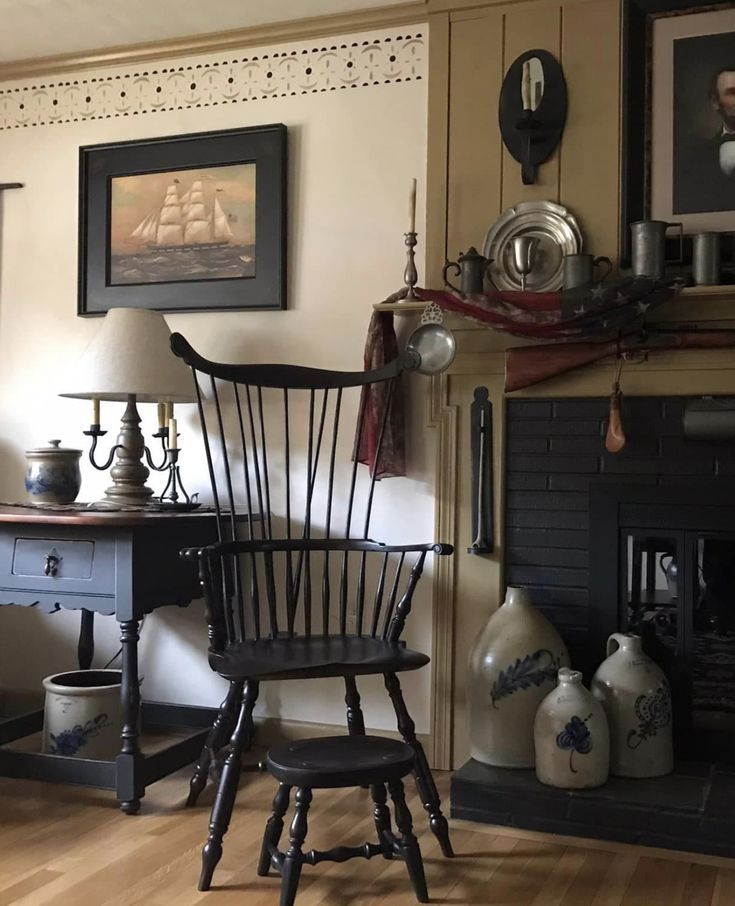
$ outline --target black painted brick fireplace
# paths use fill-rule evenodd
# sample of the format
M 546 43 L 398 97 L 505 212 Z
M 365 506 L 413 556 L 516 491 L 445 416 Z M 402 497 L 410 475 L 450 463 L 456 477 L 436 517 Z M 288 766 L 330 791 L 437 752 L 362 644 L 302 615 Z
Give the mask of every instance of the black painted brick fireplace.
M 697 482 L 710 484 L 720 477 L 735 478 L 735 444 L 710 443 L 683 438 L 683 411 L 689 397 L 630 397 L 623 400 L 623 420 L 628 443 L 620 453 L 608 454 L 604 446 L 608 408 L 608 399 L 507 400 L 506 420 L 506 495 L 505 584 L 529 586 L 535 604 L 549 617 L 568 643 L 573 661 L 584 654 L 588 638 L 589 571 L 589 485 L 607 483 L 670 485 Z
M 683 413 L 689 397 L 627 397 L 622 405 L 627 444 L 619 454 L 608 454 L 604 447 L 608 410 L 607 398 L 507 400 L 505 572 L 506 584 L 528 586 L 534 601 L 565 637 L 573 664 L 594 669 L 599 632 L 594 605 L 590 608 L 590 501 L 609 494 L 637 495 L 636 486 L 641 487 L 641 500 L 698 499 L 692 488 L 707 488 L 709 500 L 717 488 L 725 507 L 735 500 L 735 444 L 694 441 L 683 437 Z M 539 784 L 533 771 L 493 768 L 471 760 L 452 776 L 452 813 L 455 817 L 548 831 L 735 856 L 735 767 L 710 761 L 678 759 L 675 772 L 667 777 L 644 780 L 613 778 L 601 789 L 586 791 L 556 790 Z M 617 560 L 619 548 L 611 543 L 611 556 Z M 590 631 L 590 612 L 595 623 Z

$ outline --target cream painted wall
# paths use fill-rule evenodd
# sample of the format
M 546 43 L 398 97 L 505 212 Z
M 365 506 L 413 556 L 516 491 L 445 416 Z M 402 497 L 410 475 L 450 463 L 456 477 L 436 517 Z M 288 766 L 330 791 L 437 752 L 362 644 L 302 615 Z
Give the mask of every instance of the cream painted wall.
M 26 187 L 3 197 L 0 254 L 0 457 L 0 500 L 22 500 L 23 450 L 57 436 L 67 445 L 83 446 L 82 430 L 90 421 L 89 403 L 58 398 L 66 374 L 98 327 L 99 320 L 76 317 L 77 193 L 78 149 L 80 145 L 277 122 L 289 128 L 289 304 L 286 312 L 187 313 L 168 316 L 170 327 L 183 333 L 207 356 L 227 360 L 280 360 L 348 369 L 360 367 L 371 306 L 402 284 L 409 179 L 419 177 L 419 224 L 423 223 L 423 186 L 426 158 L 426 80 L 412 80 L 238 104 L 0 131 L 0 180 L 22 180 Z M 208 669 L 201 603 L 184 610 L 162 610 L 147 619 L 142 632 L 142 668 L 145 697 L 214 706 L 224 694 L 224 684 Z M 74 665 L 78 614 L 60 612 L 49 617 L 24 608 L 4 608 L 0 614 L 0 688 L 38 689 L 42 676 Z M 411 386 L 411 477 L 390 480 L 379 489 L 386 498 L 377 516 L 384 540 L 430 540 L 433 535 L 432 433 L 425 428 L 424 382 L 418 377 Z M 266 685 L 257 713 L 309 721 L 341 723 L 344 718 L 343 691 L 338 683 Z M 190 490 L 205 490 L 206 482 L 192 406 L 178 409 L 184 477 Z M 431 651 L 431 575 L 420 586 L 408 641 L 423 650 Z M 361 683 L 367 723 L 373 727 L 394 728 L 395 721 L 380 682 Z M 428 669 L 406 679 L 407 696 L 420 733 L 428 728 L 430 674 Z M 97 664 L 102 664 L 117 650 L 116 627 L 112 618 L 97 618 Z M 81 499 L 93 499 L 102 493 L 107 478 L 85 466 Z M 121 407 L 103 403 L 103 422 L 114 432 Z M 154 430 L 153 406 L 143 407 L 144 427 Z

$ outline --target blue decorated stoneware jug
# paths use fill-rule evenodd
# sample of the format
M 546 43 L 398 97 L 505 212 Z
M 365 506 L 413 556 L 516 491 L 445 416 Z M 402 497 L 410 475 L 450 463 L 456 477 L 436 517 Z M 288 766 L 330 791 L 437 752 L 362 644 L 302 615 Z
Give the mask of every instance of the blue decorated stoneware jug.
M 535 766 L 533 728 L 536 711 L 541 701 L 556 684 L 559 668 L 569 666 L 568 652 L 561 638 L 549 621 L 533 606 L 526 588 L 509 587 L 503 604 L 492 615 L 473 646 L 469 661 L 469 707 L 471 756 L 478 761 L 495 766 L 526 768 Z

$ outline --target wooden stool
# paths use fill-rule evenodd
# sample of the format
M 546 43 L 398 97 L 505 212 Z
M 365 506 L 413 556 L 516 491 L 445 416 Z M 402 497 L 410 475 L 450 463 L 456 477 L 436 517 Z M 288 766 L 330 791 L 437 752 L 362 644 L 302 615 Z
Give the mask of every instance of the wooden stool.
M 370 858 L 378 854 L 389 860 L 395 855 L 404 859 L 417 898 L 421 903 L 429 900 L 419 844 L 412 830 L 412 818 L 405 800 L 402 778 L 414 771 L 415 759 L 413 750 L 405 743 L 380 737 L 355 735 L 300 740 L 270 749 L 266 761 L 267 769 L 280 783 L 273 801 L 273 812 L 266 825 L 257 872 L 266 877 L 271 866 L 282 875 L 280 906 L 292 906 L 295 899 L 303 863 L 313 865 L 323 861 L 342 862 L 354 857 Z M 366 843 L 361 846 L 338 846 L 327 851 L 302 851 L 307 829 L 307 816 L 313 789 L 338 788 L 369 785 L 373 803 L 373 815 L 378 837 L 378 843 Z M 294 816 L 289 831 L 290 846 L 285 853 L 278 848 L 292 787 L 296 787 Z M 386 783 L 394 804 L 395 817 L 399 835 L 393 834 L 387 800 Z

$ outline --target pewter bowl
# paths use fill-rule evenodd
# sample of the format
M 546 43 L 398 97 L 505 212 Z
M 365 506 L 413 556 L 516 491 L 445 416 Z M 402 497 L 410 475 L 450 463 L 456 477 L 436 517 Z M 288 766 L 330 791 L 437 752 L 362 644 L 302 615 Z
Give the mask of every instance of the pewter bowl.
M 408 339 L 406 346 L 407 351 L 415 352 L 419 357 L 420 363 L 415 370 L 424 375 L 431 375 L 439 373 L 447 369 L 454 359 L 456 351 L 456 343 L 452 332 L 441 324 L 429 323 L 421 326 L 412 332 Z

